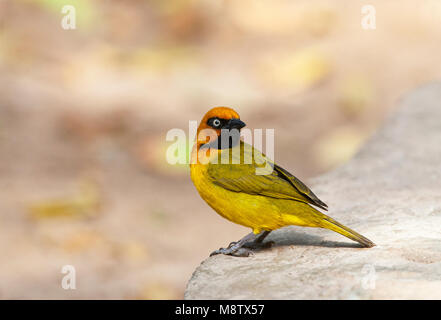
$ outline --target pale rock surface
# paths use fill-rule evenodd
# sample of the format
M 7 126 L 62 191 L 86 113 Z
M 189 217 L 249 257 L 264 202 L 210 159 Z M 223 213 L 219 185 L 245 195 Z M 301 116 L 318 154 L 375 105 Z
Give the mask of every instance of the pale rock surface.
M 357 244 L 342 236 L 327 230 L 311 228 L 289 227 L 275 231 L 267 239 L 277 242 L 273 248 L 260 251 L 253 256 L 246 258 L 219 255 L 208 258 L 196 269 L 188 284 L 185 299 L 426 299 L 430 298 L 441 299 L 441 84 L 437 83 L 417 89 L 402 100 L 398 109 L 349 163 L 314 180 L 311 184 L 313 191 L 330 206 L 329 215 L 374 241 L 378 246 L 369 249 L 359 248 Z M 225 239 L 226 243 L 238 239 Z

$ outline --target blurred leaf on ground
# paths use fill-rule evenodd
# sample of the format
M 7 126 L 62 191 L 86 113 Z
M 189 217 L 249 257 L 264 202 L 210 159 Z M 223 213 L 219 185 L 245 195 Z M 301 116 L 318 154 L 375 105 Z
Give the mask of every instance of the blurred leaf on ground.
M 313 48 L 306 48 L 287 54 L 287 53 L 269 56 L 264 59 L 259 69 L 265 81 L 279 87 L 290 87 L 294 91 L 302 91 L 309 88 L 323 80 L 331 73 L 331 65 L 329 60 L 323 52 Z
M 144 72 L 163 73 L 173 71 L 177 68 L 195 67 L 197 65 L 198 53 L 196 49 L 190 46 L 178 46 L 145 47 L 137 50 L 130 54 L 130 57 L 126 59 L 128 64 L 129 64 L 138 72 Z
M 367 133 L 353 126 L 344 126 L 336 129 L 327 134 L 314 146 L 314 151 L 316 162 L 324 169 L 329 169 L 350 159 L 358 150 L 367 137 Z
M 179 295 L 170 285 L 158 281 L 145 285 L 136 295 L 133 299 L 148 300 L 159 300 L 178 299 Z
M 28 209 L 32 218 L 38 220 L 54 218 L 80 218 L 96 216 L 99 212 L 101 201 L 97 185 L 90 181 L 83 181 L 80 186 L 78 193 L 69 197 L 45 200 L 29 204 Z
M 69 236 L 61 242 L 61 248 L 67 252 L 70 253 L 98 252 L 111 258 L 117 260 L 121 263 L 127 263 L 134 265 L 141 263 L 145 263 L 149 256 L 149 252 L 145 244 L 141 243 L 142 242 L 132 240 L 121 242 L 113 240 L 104 234 L 94 230 L 80 230 Z
M 369 105 L 373 99 L 374 90 L 372 84 L 365 76 L 361 75 L 350 75 L 340 84 L 340 88 L 338 89 L 339 97 L 339 107 L 345 114 L 350 115 L 356 115 L 364 111 Z
M 270 34 L 276 36 L 291 36 L 296 35 L 303 36 L 307 35 L 318 36 L 322 36 L 328 33 L 335 24 L 336 16 L 335 9 L 326 4 L 309 1 L 305 2 L 297 1 L 271 0 L 253 1 L 255 0 L 244 0 L 229 3 L 230 9 L 234 24 L 238 26 L 245 32 L 253 32 L 257 34 Z
M 120 256 L 126 261 L 130 263 L 141 263 L 147 260 L 149 256 L 149 255 L 147 247 L 142 243 L 137 241 L 130 241 L 119 245 L 119 249 L 118 251 Z

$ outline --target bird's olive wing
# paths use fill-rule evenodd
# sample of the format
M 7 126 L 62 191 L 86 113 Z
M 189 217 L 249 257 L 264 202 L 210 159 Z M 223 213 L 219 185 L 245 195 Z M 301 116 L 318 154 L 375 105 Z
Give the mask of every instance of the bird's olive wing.
M 274 170 L 278 173 L 279 177 L 280 177 L 290 182 L 292 186 L 298 190 L 299 192 L 310 200 L 309 203 L 310 203 L 325 210 L 327 210 L 327 204 L 320 200 L 304 183 L 287 171 L 277 165 L 274 165 Z
M 282 199 L 288 199 L 300 201 L 314 205 L 326 210 L 327 206 L 305 185 L 298 179 L 285 170 L 275 164 L 263 154 L 249 145 L 242 142 L 240 144 L 240 152 L 235 152 L 239 146 L 231 149 L 227 149 L 221 152 L 229 152 L 232 162 L 227 164 L 209 164 L 207 172 L 213 183 L 226 189 L 231 191 L 264 196 Z M 263 168 L 266 164 L 271 167 L 267 174 L 257 174 L 258 170 Z

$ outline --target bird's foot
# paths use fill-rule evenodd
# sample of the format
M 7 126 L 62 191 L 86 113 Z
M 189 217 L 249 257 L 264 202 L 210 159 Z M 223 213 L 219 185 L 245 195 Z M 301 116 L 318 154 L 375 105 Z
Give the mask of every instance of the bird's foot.
M 253 254 L 253 250 L 258 249 L 269 248 L 275 243 L 271 241 L 263 243 L 263 239 L 271 232 L 269 231 L 263 231 L 258 234 L 251 233 L 246 236 L 240 240 L 236 242 L 231 242 L 227 248 L 221 248 L 211 253 L 210 256 L 216 255 L 218 254 L 222 254 L 241 257 L 247 257 Z
M 269 248 L 273 246 L 275 242 L 271 241 L 265 242 L 250 241 L 242 244 L 242 246 L 238 247 L 238 242 L 231 242 L 227 248 L 221 248 L 212 252 L 210 256 L 221 254 L 234 256 L 241 257 L 247 257 L 254 254 L 253 250 L 257 250 Z
M 242 247 L 238 248 L 233 248 L 229 247 L 227 248 L 221 248 L 212 252 L 210 255 L 211 256 L 221 254 L 234 256 L 239 257 L 247 257 L 253 254 L 253 251 L 250 249 Z

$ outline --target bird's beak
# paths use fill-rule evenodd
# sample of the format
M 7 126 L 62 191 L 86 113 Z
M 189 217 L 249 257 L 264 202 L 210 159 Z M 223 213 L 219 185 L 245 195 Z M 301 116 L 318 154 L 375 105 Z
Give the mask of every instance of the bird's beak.
M 228 123 L 225 125 L 225 129 L 230 129 L 228 130 L 235 129 L 240 129 L 246 126 L 246 124 L 242 121 L 239 119 L 233 118 L 231 119 L 230 119 Z

